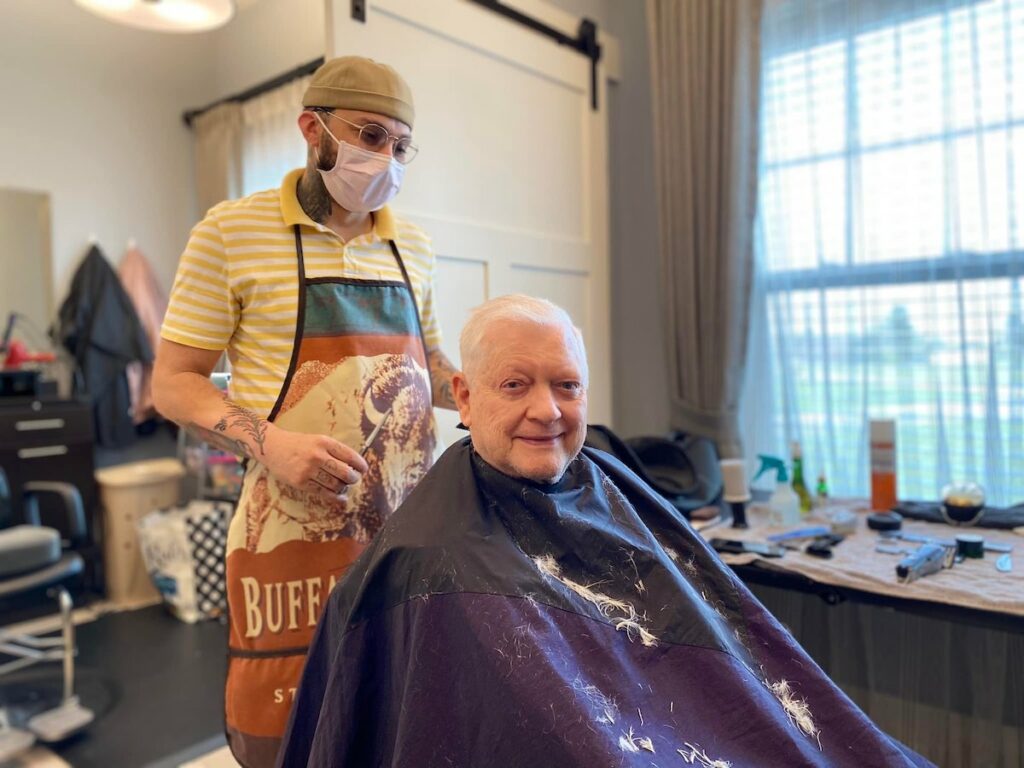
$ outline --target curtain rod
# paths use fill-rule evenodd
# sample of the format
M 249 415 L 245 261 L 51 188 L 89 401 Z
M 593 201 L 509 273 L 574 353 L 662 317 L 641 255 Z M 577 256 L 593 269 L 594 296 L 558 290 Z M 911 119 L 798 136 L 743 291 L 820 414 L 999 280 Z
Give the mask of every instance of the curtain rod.
M 324 57 L 320 57 L 305 64 L 301 65 L 239 93 L 218 100 L 198 109 L 189 110 L 183 113 L 183 119 L 186 125 L 191 128 L 193 121 L 199 116 L 225 103 L 231 103 L 244 102 L 297 79 L 313 73 L 325 61 Z

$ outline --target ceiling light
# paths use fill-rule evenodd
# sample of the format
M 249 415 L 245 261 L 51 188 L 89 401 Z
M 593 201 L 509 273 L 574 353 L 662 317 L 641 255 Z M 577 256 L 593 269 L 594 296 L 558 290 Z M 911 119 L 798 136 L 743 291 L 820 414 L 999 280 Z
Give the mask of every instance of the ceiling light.
M 196 32 L 210 30 L 223 25 L 232 17 L 235 9 L 235 0 L 75 0 L 76 4 L 95 14 L 116 22 L 143 29 L 170 32 Z

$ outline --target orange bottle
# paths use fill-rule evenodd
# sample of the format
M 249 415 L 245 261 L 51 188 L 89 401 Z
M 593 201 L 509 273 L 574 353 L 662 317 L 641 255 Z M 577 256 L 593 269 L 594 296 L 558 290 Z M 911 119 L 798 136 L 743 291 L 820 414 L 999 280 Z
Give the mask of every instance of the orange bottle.
M 871 471 L 871 509 L 881 511 L 887 511 L 893 508 L 897 503 L 895 420 L 871 420 L 869 426 L 869 456 Z

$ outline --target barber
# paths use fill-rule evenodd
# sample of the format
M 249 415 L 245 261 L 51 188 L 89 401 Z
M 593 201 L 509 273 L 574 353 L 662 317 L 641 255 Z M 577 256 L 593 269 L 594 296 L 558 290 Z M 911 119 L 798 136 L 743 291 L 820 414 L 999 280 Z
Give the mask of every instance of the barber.
M 431 465 L 436 445 L 432 406 L 454 408 L 451 391 L 452 366 L 440 349 L 441 336 L 434 306 L 435 257 L 425 234 L 388 208 L 417 149 L 412 139 L 414 111 L 410 88 L 394 69 L 366 58 L 344 57 L 328 61 L 313 74 L 297 124 L 307 145 L 307 166 L 287 174 L 280 187 L 216 205 L 193 230 L 178 268 L 155 367 L 154 394 L 158 410 L 210 444 L 248 460 L 238 508 L 229 528 L 226 566 L 230 622 L 229 657 L 225 707 L 229 743 L 236 758 L 245 766 L 270 766 L 274 762 L 311 636 L 329 591 Z M 230 391 L 222 395 L 208 380 L 223 352 L 233 369 Z

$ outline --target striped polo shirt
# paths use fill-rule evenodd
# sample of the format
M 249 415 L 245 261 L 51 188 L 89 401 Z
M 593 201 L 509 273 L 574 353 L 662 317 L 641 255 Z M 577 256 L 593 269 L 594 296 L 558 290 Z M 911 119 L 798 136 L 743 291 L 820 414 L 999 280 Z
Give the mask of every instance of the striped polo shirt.
M 429 238 L 417 227 L 396 217 L 387 206 L 374 213 L 373 231 L 344 242 L 335 232 L 309 219 L 297 200 L 297 185 L 304 169 L 289 172 L 279 190 L 269 190 L 217 205 L 194 227 L 178 267 L 161 333 L 162 337 L 176 343 L 207 350 L 227 352 L 232 370 L 231 398 L 265 417 L 271 411 L 286 377 L 296 334 L 299 286 L 293 224 L 301 226 L 306 278 L 336 277 L 403 281 L 388 241 L 394 239 L 405 264 L 415 295 L 428 348 L 440 345 L 441 335 L 433 304 L 433 286 L 436 263 Z

